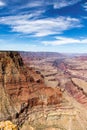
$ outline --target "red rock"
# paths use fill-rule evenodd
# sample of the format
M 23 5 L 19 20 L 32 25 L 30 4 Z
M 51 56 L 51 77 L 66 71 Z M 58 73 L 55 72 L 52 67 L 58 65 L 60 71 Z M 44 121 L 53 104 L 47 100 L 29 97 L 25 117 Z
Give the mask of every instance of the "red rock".
M 60 90 L 56 88 L 46 87 L 44 83 L 43 79 L 40 74 L 36 73 L 34 69 L 31 69 L 25 65 L 24 64 L 20 55 L 18 52 L 0 52 L 0 80 L 3 84 L 3 86 L 5 93 L 7 93 L 14 107 L 15 108 L 20 109 L 18 110 L 22 112 L 22 105 L 26 103 L 30 107 L 28 108 L 38 105 L 44 105 L 59 104 L 61 100 L 60 99 L 62 98 L 62 94 Z M 8 104 L 5 104 L 8 108 Z

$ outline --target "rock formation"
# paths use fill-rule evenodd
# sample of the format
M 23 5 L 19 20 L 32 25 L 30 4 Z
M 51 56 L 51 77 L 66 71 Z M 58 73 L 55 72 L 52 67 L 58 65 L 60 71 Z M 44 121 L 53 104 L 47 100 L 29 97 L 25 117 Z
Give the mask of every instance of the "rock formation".
M 10 121 L 3 121 L 1 122 L 0 123 L 0 129 L 3 130 L 1 129 L 6 130 L 18 130 L 17 126 Z
M 43 78 L 44 76 L 44 81 L 47 86 L 51 86 L 53 88 L 60 88 L 62 92 L 62 97 L 61 104 L 60 106 L 52 105 L 47 107 L 43 107 L 43 109 L 39 108 L 40 109 L 37 108 L 39 111 L 34 110 L 30 112 L 33 113 L 34 111 L 34 114 L 30 114 L 29 112 L 29 115 L 31 115 L 26 122 L 25 121 L 23 128 L 22 126 L 22 130 L 25 130 L 25 128 L 36 130 L 85 130 L 87 129 L 86 125 L 87 121 L 87 80 L 87 63 L 86 58 L 73 57 L 73 56 L 64 57 L 59 55 L 55 56 L 48 57 L 44 57 L 44 58 L 39 55 L 40 59 L 34 57 L 30 58 L 29 53 L 21 53 L 21 55 L 24 61 L 28 66 L 36 69 L 36 71 L 42 75 Z M 34 123 L 29 123 L 32 122 Z M 35 119 L 36 117 L 36 121 Z
M 21 57 L 18 52 L 0 52 L 0 120 L 13 119 L 18 118 L 18 120 L 21 124 L 22 121 L 24 121 L 24 117 L 23 113 L 26 113 L 25 117 L 26 116 L 27 118 L 27 110 L 31 109 L 33 107 L 38 106 L 42 106 L 42 108 L 45 104 L 46 106 L 54 104 L 61 104 L 62 94 L 59 88 L 56 88 L 46 87 L 40 74 L 37 73 L 34 69 L 30 68 L 25 65 L 24 64 Z M 22 117 L 19 115 L 23 115 Z
M 18 126 L 20 130 L 86 130 L 87 128 L 86 126 L 87 122 L 87 114 L 86 107 L 87 109 L 86 84 L 86 75 L 84 81 L 84 77 L 85 76 L 80 74 L 79 71 L 83 72 L 82 65 L 80 67 L 76 62 L 76 60 L 72 59 L 71 60 L 60 56 L 58 58 L 58 54 L 52 56 L 53 53 L 46 53 L 48 54 L 42 53 L 44 54 L 38 53 L 34 59 L 28 54 L 28 58 L 26 53 L 23 58 L 23 53 L 13 52 L 0 52 L 0 121 L 4 122 L 8 120 L 12 121 L 14 123 Z M 12 129 L 12 127 L 7 126 L 7 128 Z M 86 63 L 84 66 L 86 71 Z M 79 72 L 79 76 L 77 75 Z

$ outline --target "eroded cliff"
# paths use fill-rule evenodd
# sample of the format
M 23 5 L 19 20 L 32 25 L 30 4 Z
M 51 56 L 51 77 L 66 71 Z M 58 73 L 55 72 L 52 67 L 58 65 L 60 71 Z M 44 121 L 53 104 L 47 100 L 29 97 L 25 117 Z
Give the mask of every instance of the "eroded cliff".
M 56 88 L 46 87 L 43 81 L 43 80 L 42 76 L 33 69 L 28 67 L 25 65 L 24 64 L 20 55 L 18 52 L 0 52 L 0 120 L 5 120 L 9 119 L 15 121 L 19 124 L 19 125 L 23 123 L 28 116 L 27 112 L 33 108 L 33 107 L 38 106 L 42 107 L 45 105 L 47 106 L 55 104 L 56 106 L 56 104 L 61 105 L 62 93 L 59 88 Z
M 31 115 L 28 119 L 24 124 L 22 128 L 22 130 L 25 130 L 26 128 L 32 130 L 85 130 L 87 129 L 86 125 L 87 121 L 87 109 L 86 111 L 87 105 L 87 96 L 86 92 L 87 88 L 87 72 L 86 74 L 87 68 L 87 62 L 86 60 L 82 61 L 77 58 L 66 57 L 62 57 L 57 55 L 57 57 L 55 56 L 47 57 L 43 58 L 42 59 L 40 55 L 40 59 L 35 59 L 35 56 L 30 59 L 29 55 L 27 56 L 28 53 L 23 54 L 22 52 L 21 56 L 22 55 L 24 61 L 27 65 L 32 67 L 36 69 L 38 73 L 42 74 L 42 77 L 44 77 L 44 81 L 47 86 L 51 86 L 53 88 L 57 88 L 57 87 L 61 88 L 63 97 L 62 99 L 61 106 L 51 105 L 47 107 L 45 106 L 43 109 L 37 108 L 39 111 L 32 110 L 31 113 L 28 114 Z

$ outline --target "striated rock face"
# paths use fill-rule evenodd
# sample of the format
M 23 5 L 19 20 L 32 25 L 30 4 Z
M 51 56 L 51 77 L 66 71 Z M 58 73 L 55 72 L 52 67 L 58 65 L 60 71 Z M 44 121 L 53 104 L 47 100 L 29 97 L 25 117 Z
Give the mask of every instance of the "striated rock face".
M 75 65 L 76 61 L 72 60 L 72 58 L 70 62 L 67 58 L 65 63 L 65 59 L 56 57 L 51 57 L 52 55 L 47 56 L 48 54 L 40 56 L 40 60 L 38 55 L 33 59 L 33 57 L 29 60 L 25 53 L 24 59 L 24 63 L 19 53 L 17 52 L 0 52 L 0 121 L 4 120 L 9 120 L 13 122 L 13 124 L 15 124 L 19 126 L 20 130 L 87 130 L 86 123 L 87 125 L 87 113 L 86 109 L 87 103 L 87 94 L 86 96 L 87 88 L 86 90 L 87 83 L 85 78 L 84 80 L 85 72 L 84 74 L 82 78 L 81 78 L 77 77 L 77 73 L 78 69 L 80 69 L 79 71 L 83 72 L 82 67 L 82 65 L 78 67 L 78 64 Z M 13 127 L 9 127 L 9 130 L 12 128 Z M 26 67 L 26 61 L 28 61 Z M 82 73 L 79 73 L 80 77 Z M 86 68 L 86 63 L 84 67 Z
M 42 72 L 42 74 L 44 78 L 45 83 L 48 87 L 50 85 L 52 87 L 59 87 L 63 90 L 67 91 L 72 97 L 86 108 L 87 108 L 87 60 L 87 56 L 67 57 L 63 58 L 65 57 L 59 55 L 59 57 L 55 57 L 51 55 L 51 57 L 50 58 L 46 57 L 39 60 L 38 59 L 36 60 L 32 58 L 32 62 L 31 60 L 29 64 L 27 61 L 28 61 L 28 58 L 27 53 L 24 54 L 23 53 L 21 54 L 25 63 L 27 62 L 28 67 L 29 66 L 35 67 L 41 74 Z M 25 55 L 26 54 L 26 57 Z
M 72 78 L 71 81 L 67 82 L 65 86 L 65 88 L 69 93 L 72 97 L 73 97 L 86 108 L 87 108 L 87 82 L 81 79 L 76 78 Z
M 33 57 L 30 58 L 28 54 L 28 53 L 23 54 L 22 52 L 21 54 L 25 63 L 29 66 L 36 69 L 38 73 L 39 73 L 44 77 L 44 81 L 47 86 L 50 86 L 55 89 L 56 88 L 60 87 L 63 95 L 62 102 L 60 105 L 61 106 L 55 105 L 51 105 L 40 107 L 41 108 L 36 107 L 29 112 L 29 116 L 28 120 L 26 120 L 22 128 L 22 130 L 30 129 L 35 130 L 86 130 L 87 128 L 86 126 L 87 122 L 87 78 L 87 62 L 86 58 L 81 58 L 65 57 L 55 57 L 51 55 L 51 57 L 46 57 L 44 58 L 40 56 L 40 59 Z M 54 99 L 54 97 L 51 98 Z
M 0 120 L 5 120 L 9 118 L 12 119 L 18 118 L 19 119 L 21 123 L 22 118 L 26 118 L 21 114 L 35 106 L 41 106 L 46 105 L 59 104 L 61 103 L 62 95 L 62 94 L 59 88 L 56 88 L 46 87 L 40 74 L 38 74 L 35 70 L 25 66 L 23 62 L 21 57 L 18 52 L 0 52 L 0 116 Z M 22 115 L 23 117 L 19 116 Z M 26 115 L 27 117 L 27 112 Z

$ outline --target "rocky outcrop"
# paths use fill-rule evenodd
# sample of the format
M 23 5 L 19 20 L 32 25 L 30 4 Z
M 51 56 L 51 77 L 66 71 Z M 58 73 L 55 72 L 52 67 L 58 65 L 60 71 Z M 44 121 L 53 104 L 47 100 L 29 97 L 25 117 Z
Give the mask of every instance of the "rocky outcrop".
M 0 122 L 0 129 L 3 130 L 1 129 L 6 130 L 18 130 L 17 126 L 10 121 L 8 120 L 9 121 L 4 121 Z
M 19 122 L 21 125 L 22 119 L 24 122 L 25 116 L 24 116 L 26 112 L 26 118 L 27 116 L 27 111 L 28 111 L 34 107 L 37 106 L 41 106 L 45 105 L 47 106 L 55 104 L 61 104 L 62 94 L 59 88 L 56 88 L 46 87 L 40 74 L 35 71 L 34 69 L 30 68 L 25 65 L 24 64 L 20 55 L 18 52 L 0 52 L 0 98 L 0 116 L 1 114 L 0 120 L 6 120 L 9 116 L 11 120 L 16 118 Z
M 87 108 L 87 87 L 86 89 L 87 85 L 87 82 L 86 82 L 83 80 L 75 78 L 72 78 L 72 80 L 66 83 L 65 88 L 69 93 L 72 97 L 73 97 L 80 103 Z

